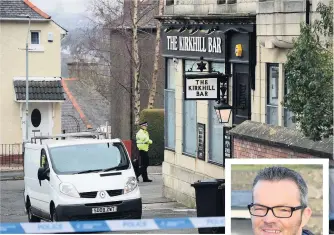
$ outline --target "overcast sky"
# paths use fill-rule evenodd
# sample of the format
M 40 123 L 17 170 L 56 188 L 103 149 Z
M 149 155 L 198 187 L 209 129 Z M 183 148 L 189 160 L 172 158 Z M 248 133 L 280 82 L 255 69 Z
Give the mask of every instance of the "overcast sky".
M 91 0 L 30 0 L 31 2 L 41 9 L 47 13 L 55 13 L 59 14 L 66 13 L 72 13 L 76 14 L 85 13 L 87 6 L 90 1 Z
M 33 4 L 51 16 L 53 20 L 54 20 L 59 24 L 69 30 L 80 27 L 87 24 L 84 23 L 88 15 L 87 10 L 92 0 L 30 0 Z

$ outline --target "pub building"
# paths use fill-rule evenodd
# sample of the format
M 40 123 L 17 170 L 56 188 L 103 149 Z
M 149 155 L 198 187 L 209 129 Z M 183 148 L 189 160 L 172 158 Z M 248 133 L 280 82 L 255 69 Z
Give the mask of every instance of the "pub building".
M 191 185 L 196 181 L 208 178 L 224 179 L 224 167 L 225 159 L 232 157 L 230 140 L 228 130 L 246 120 L 251 120 L 251 96 L 255 88 L 256 40 L 256 16 L 249 14 L 239 15 L 200 16 L 159 16 L 155 17 L 161 22 L 161 33 L 162 55 L 165 60 L 165 146 L 163 167 L 164 193 L 166 197 L 175 199 L 190 207 L 195 206 L 194 191 Z M 216 100 L 225 95 L 226 102 L 233 107 L 228 123 L 224 125 L 219 122 L 214 106 L 218 104 Z M 220 89 L 222 76 L 228 77 L 226 85 L 227 89 L 224 95 Z

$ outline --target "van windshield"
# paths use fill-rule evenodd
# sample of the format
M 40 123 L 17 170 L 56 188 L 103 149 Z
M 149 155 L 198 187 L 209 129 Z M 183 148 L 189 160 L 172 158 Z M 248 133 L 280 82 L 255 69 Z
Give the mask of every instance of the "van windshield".
M 129 161 L 124 150 L 122 145 L 120 144 L 103 143 L 99 144 L 93 143 L 95 144 L 85 144 L 66 146 L 57 147 L 49 148 L 50 156 L 52 164 L 54 171 L 58 174 L 70 174 L 96 172 L 107 170 L 127 169 L 129 166 Z

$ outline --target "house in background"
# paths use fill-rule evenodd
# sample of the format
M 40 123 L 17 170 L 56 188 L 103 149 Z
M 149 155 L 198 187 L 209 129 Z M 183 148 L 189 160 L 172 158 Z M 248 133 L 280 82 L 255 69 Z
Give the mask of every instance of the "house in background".
M 61 129 L 67 133 L 90 131 L 96 131 L 108 125 L 110 105 L 109 101 L 104 97 L 97 91 L 86 83 L 82 79 L 78 78 L 62 78 L 62 85 L 65 92 L 65 96 L 66 100 L 62 105 L 61 125 Z
M 108 120 L 112 129 L 112 136 L 126 140 L 133 139 L 136 128 L 133 115 L 134 103 L 132 98 L 134 93 L 134 72 L 132 66 L 131 50 L 132 42 L 132 25 L 131 12 L 133 0 L 126 0 L 120 5 L 122 12 L 119 16 L 112 21 L 107 21 L 104 25 L 94 28 L 91 36 L 75 32 L 66 39 L 70 41 L 69 47 L 80 45 L 78 55 L 74 53 L 62 62 L 67 64 L 67 74 L 63 70 L 63 74 L 71 78 L 78 78 L 88 84 L 95 87 L 98 92 L 109 100 L 110 104 L 108 113 L 111 113 Z M 138 2 L 138 36 L 140 56 L 140 75 L 141 79 L 140 94 L 141 109 L 147 108 L 149 95 L 151 84 L 153 69 L 155 49 L 156 29 L 157 21 L 153 18 L 157 13 L 158 2 L 153 0 L 146 0 Z M 156 92 L 154 108 L 163 108 L 164 104 L 163 93 L 165 81 L 164 74 L 164 62 L 162 57 L 160 57 Z M 101 55 L 101 51 L 106 52 Z M 113 15 L 110 11 L 106 12 Z
M 0 84 L 0 144 L 7 144 L 22 143 L 26 138 L 25 126 L 28 122 L 28 139 L 34 135 L 34 131 L 38 131 L 35 135 L 44 135 L 59 134 L 61 131 L 61 106 L 65 98 L 60 76 L 61 76 L 61 41 L 68 32 L 52 20 L 51 17 L 27 0 L 1 0 L 0 9 Z M 29 86 L 29 91 L 28 120 L 26 120 L 25 109 L 25 99 L 26 57 L 26 53 L 25 49 L 26 39 L 28 39 L 29 49 L 28 64 Z M 29 20 L 28 15 L 30 18 L 30 28 L 29 25 Z

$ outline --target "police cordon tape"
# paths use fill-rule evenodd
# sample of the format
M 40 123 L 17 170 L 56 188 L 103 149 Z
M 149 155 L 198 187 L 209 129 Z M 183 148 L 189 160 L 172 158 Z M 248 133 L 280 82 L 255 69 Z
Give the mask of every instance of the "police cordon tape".
M 0 223 L 0 234 L 21 234 L 40 233 L 44 234 L 49 233 L 73 233 L 96 232 L 130 231 L 149 230 L 187 229 L 202 228 L 225 227 L 225 217 L 187 217 L 183 218 L 163 218 L 147 219 L 125 220 L 109 220 L 87 221 L 56 222 L 25 223 Z

